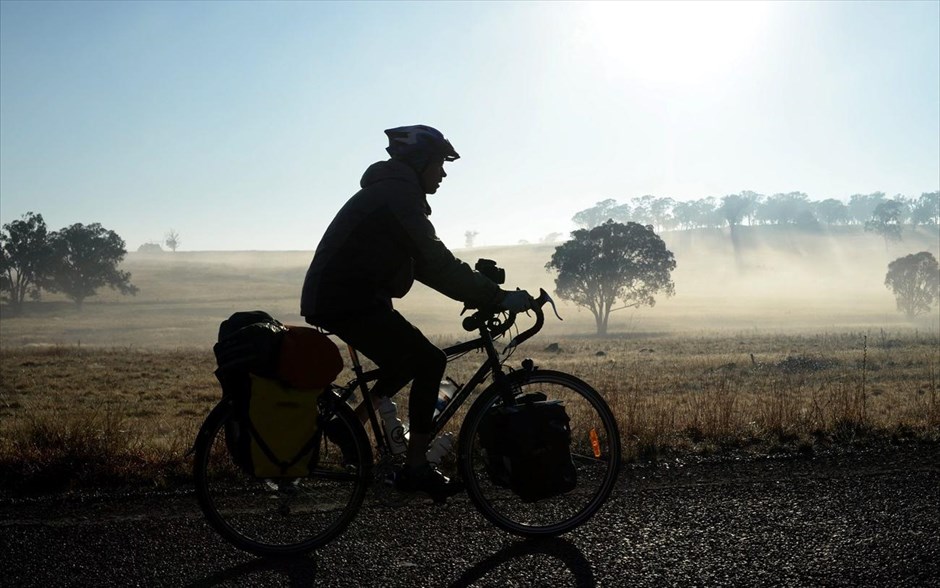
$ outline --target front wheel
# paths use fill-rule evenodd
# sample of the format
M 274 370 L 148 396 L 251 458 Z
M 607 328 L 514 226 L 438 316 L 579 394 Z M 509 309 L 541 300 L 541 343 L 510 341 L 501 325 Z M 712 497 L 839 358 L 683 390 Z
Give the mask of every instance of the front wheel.
M 255 477 L 238 466 L 233 460 L 226 437 L 232 435 L 233 411 L 231 404 L 223 400 L 210 414 L 199 432 L 194 449 L 194 478 L 198 502 L 212 527 L 236 547 L 261 556 L 288 556 L 306 553 L 323 545 L 341 533 L 357 514 L 371 479 L 372 454 L 364 430 L 351 409 L 327 392 L 321 399 L 321 442 L 317 466 L 305 477 L 272 479 Z
M 486 518 L 502 529 L 521 536 L 554 536 L 570 531 L 590 519 L 600 508 L 612 492 L 620 468 L 621 452 L 619 432 L 612 411 L 599 393 L 587 384 L 574 376 L 560 372 L 536 370 L 514 372 L 507 377 L 513 403 L 533 393 L 543 393 L 548 401 L 561 401 L 570 419 L 571 437 L 570 449 L 577 482 L 573 489 L 553 497 L 535 501 L 524 500 L 502 480 L 497 480 L 487 462 L 488 457 L 481 441 L 481 430 L 488 414 L 506 404 L 506 393 L 496 384 L 489 387 L 472 405 L 461 428 L 458 453 L 460 471 L 472 502 Z

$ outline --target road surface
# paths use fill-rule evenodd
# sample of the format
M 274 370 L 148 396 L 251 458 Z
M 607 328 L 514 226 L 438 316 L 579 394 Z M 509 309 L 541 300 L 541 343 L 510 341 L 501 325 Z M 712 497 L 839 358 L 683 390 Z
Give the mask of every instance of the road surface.
M 917 444 L 877 449 L 853 449 L 806 457 L 722 458 L 626 466 L 611 501 L 589 524 L 555 540 L 528 541 L 500 532 L 486 522 L 462 495 L 440 507 L 422 499 L 403 502 L 371 494 L 358 518 L 341 538 L 309 557 L 273 563 L 239 552 L 222 541 L 204 522 L 191 492 L 87 494 L 73 497 L 0 501 L 0 584 L 7 586 L 334 586 L 368 587 L 571 586 L 940 586 L 940 446 Z

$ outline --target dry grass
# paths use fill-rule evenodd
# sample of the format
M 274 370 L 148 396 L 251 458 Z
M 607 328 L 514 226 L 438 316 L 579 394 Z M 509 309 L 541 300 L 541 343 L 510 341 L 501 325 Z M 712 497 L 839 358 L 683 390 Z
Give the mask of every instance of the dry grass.
M 630 455 L 649 459 L 665 449 L 704 452 L 730 448 L 752 448 L 759 451 L 806 451 L 818 446 L 884 437 L 906 437 L 935 440 L 940 438 L 940 418 L 938 337 L 913 333 L 899 334 L 873 346 L 871 336 L 862 333 L 813 336 L 772 336 L 662 337 L 657 339 L 561 341 L 561 353 L 542 359 L 542 363 L 577 373 L 604 393 L 620 421 Z
M 150 352 L 128 349 L 91 349 L 75 347 L 50 347 L 0 351 L 0 487 L 22 491 L 55 491 L 74 487 L 142 483 L 159 486 L 188 475 L 183 456 L 193 440 L 201 419 L 218 398 L 211 352 L 154 351 Z
M 532 356 L 540 367 L 572 372 L 602 391 L 616 414 L 629 458 L 654 459 L 667 451 L 707 453 L 733 448 L 757 451 L 812 451 L 815 447 L 889 439 L 940 440 L 940 343 L 936 335 L 882 332 L 809 336 L 664 336 L 614 339 L 558 338 L 559 351 L 539 351 L 549 342 L 532 343 L 518 354 Z M 185 454 L 203 417 L 220 397 L 210 350 L 155 351 L 53 347 L 0 351 L 0 472 L 5 491 L 52 491 L 74 487 L 138 483 L 162 485 L 187 476 Z M 464 382 L 481 357 L 471 354 L 455 363 L 449 373 Z
M 601 390 L 615 410 L 629 457 L 651 459 L 671 450 L 705 452 L 745 448 L 758 451 L 808 451 L 819 446 L 887 438 L 940 438 L 938 317 L 935 313 L 908 324 L 882 283 L 888 260 L 924 248 L 940 254 L 936 232 L 911 233 L 887 252 L 882 240 L 859 230 L 836 234 L 809 235 L 763 227 L 746 235 L 744 250 L 736 257 L 722 231 L 692 231 L 664 235 L 677 260 L 676 296 L 647 308 L 613 314 L 608 338 L 595 338 L 593 316 L 568 304 L 559 306 L 564 322 L 549 319 L 543 332 L 514 357 L 511 366 L 529 354 L 544 368 L 572 372 Z M 82 312 L 55 295 L 28 305 L 23 316 L 12 316 L 0 305 L 0 491 L 38 489 L 47 491 L 84 485 L 129 483 L 165 484 L 187 473 L 183 457 L 201 421 L 219 397 L 211 349 L 220 322 L 235 311 L 261 308 L 287 323 L 300 323 L 298 299 L 310 252 L 184 252 L 161 256 L 129 255 L 123 269 L 130 270 L 140 295 L 128 299 L 106 291 L 86 302 Z M 442 346 L 470 336 L 459 329 L 461 305 L 419 285 L 396 307 Z M 552 289 L 552 276 L 543 271 L 553 247 L 534 245 L 457 252 L 462 259 L 493 258 L 506 268 L 509 286 Z M 453 365 L 450 376 L 466 382 L 481 357 L 471 353 Z M 560 352 L 543 351 L 550 342 L 559 344 Z

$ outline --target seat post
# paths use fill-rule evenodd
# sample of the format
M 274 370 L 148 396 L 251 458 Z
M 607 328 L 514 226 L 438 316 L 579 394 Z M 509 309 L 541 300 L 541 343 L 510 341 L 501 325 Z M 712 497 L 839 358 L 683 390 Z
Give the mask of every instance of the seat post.
M 362 403 L 355 410 L 357 416 L 362 423 L 366 420 L 372 425 L 377 448 L 381 451 L 389 452 L 388 440 L 379 432 L 383 431 L 378 421 L 377 412 L 373 403 L 373 398 L 371 393 L 363 378 L 364 371 L 357 352 L 351 345 L 347 344 L 347 350 L 351 360 L 354 373 L 358 382 L 358 387 L 363 399 Z
M 357 352 L 352 346 L 347 344 L 347 349 L 353 365 L 354 371 L 357 375 L 361 375 L 361 363 Z

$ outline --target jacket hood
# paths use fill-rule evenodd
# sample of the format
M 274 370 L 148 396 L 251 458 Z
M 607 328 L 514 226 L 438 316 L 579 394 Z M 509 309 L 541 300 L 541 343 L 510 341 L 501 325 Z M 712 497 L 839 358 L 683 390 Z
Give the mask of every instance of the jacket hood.
M 361 188 L 365 188 L 375 183 L 388 180 L 401 181 L 412 183 L 420 188 L 420 182 L 416 171 L 406 164 L 400 161 L 391 159 L 377 162 L 369 166 L 362 176 L 360 183 Z

